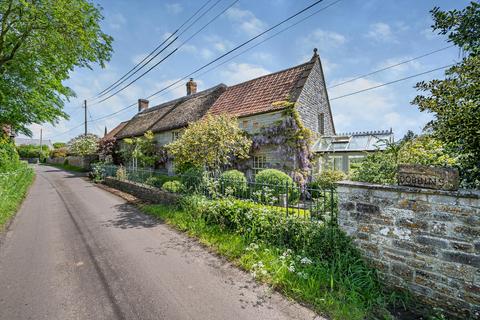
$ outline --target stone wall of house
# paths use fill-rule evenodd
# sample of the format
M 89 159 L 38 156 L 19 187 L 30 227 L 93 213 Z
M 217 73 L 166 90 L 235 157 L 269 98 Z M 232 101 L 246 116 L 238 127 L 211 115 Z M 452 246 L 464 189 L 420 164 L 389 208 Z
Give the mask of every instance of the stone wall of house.
M 338 186 L 339 206 L 339 225 L 354 238 L 356 243 L 370 263 L 377 268 L 385 282 L 390 286 L 407 289 L 426 303 L 441 308 L 447 313 L 459 318 L 470 318 L 480 319 L 480 192 L 468 191 L 449 192 L 396 186 L 383 186 L 360 183 L 342 182 Z
M 106 177 L 104 181 L 106 185 L 111 187 L 133 195 L 139 199 L 148 201 L 154 203 L 175 204 L 179 199 L 181 195 L 163 191 L 163 190 L 146 185 L 129 181 L 121 180 L 111 177 Z
M 319 133 L 318 118 L 320 113 L 324 113 L 324 134 L 329 135 L 334 135 L 334 126 L 328 100 L 328 96 L 322 69 L 319 60 L 314 65 L 297 100 L 297 108 L 300 116 L 305 126 L 314 132 Z

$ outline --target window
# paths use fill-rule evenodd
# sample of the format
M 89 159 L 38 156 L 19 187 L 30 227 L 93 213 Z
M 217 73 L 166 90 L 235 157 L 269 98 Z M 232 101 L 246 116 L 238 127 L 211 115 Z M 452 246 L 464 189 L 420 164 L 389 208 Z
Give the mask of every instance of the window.
M 320 113 L 318 116 L 318 131 L 320 134 L 324 134 L 325 133 L 324 122 L 324 113 Z
M 264 155 L 259 155 L 257 156 L 253 156 L 253 164 L 252 168 L 254 172 L 255 175 L 262 170 L 266 168 L 267 168 L 266 156 Z
M 242 128 L 245 130 L 247 130 L 248 126 L 248 120 L 243 120 L 242 123 Z
M 254 123 L 253 121 L 253 129 L 256 130 L 259 128 L 259 123 L 255 121 Z
M 175 131 L 171 133 L 172 137 L 172 142 L 176 140 L 180 137 L 181 133 L 180 135 L 180 131 Z

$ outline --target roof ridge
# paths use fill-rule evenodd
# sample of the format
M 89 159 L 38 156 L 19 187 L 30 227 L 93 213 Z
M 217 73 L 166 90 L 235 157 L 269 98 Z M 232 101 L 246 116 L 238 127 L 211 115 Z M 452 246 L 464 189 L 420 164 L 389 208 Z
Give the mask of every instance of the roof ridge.
M 225 84 L 221 83 L 217 85 L 191 95 L 184 96 L 171 100 L 162 103 L 147 109 L 137 114 L 145 114 L 154 110 L 157 110 L 163 107 L 165 107 L 194 98 L 211 92 L 223 87 L 227 87 Z
M 312 64 L 312 61 L 309 61 L 298 65 L 287 68 L 271 73 L 261 76 L 255 78 L 230 86 L 228 86 L 228 89 L 245 84 L 265 77 L 270 76 L 284 72 L 297 68 L 303 66 L 310 64 Z

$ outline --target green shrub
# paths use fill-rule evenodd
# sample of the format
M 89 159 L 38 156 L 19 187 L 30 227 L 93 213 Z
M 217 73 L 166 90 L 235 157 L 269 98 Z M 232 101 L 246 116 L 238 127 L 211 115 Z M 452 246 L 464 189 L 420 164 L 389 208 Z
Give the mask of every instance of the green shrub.
M 346 178 L 346 176 L 344 172 L 337 170 L 324 170 L 313 177 L 312 182 L 308 184 L 308 188 L 315 189 L 328 190 L 336 188 L 336 182 L 337 182 Z
M 50 156 L 51 158 L 66 157 L 67 155 L 67 148 L 65 147 L 59 147 L 61 148 L 57 148 L 50 151 Z
M 288 200 L 292 203 L 296 202 L 299 198 L 300 193 L 298 186 L 294 183 L 292 178 L 285 173 L 279 170 L 273 169 L 266 169 L 259 172 L 255 177 L 256 187 L 255 185 L 256 192 L 262 199 L 268 193 L 268 197 L 272 197 L 273 201 L 272 202 L 276 202 L 275 199 L 279 199 L 282 195 L 287 194 L 287 188 L 288 190 Z M 270 202 L 268 200 L 265 202 Z
M 32 168 L 27 165 L 27 164 L 19 162 L 14 163 L 12 162 L 9 166 L 10 170 L 0 176 L 0 231 L 2 231 L 4 226 L 16 212 L 34 178 L 35 174 Z M 2 147 L 0 144 L 0 158 L 2 153 Z
M 182 174 L 180 180 L 185 189 L 190 191 L 195 190 L 199 190 L 202 186 L 205 172 L 202 168 L 191 167 Z
M 351 179 L 355 181 L 359 181 L 382 184 L 396 184 L 398 164 L 415 164 L 443 166 L 456 164 L 456 159 L 450 156 L 445 150 L 441 142 L 427 135 L 426 135 L 403 141 L 397 144 L 387 143 L 387 150 L 369 153 L 360 164 L 358 168 L 351 171 Z
M 168 192 L 177 193 L 181 191 L 182 189 L 182 183 L 179 181 L 173 180 L 175 181 L 168 181 L 163 184 L 162 189 L 163 190 Z
M 9 139 L 0 137 L 0 172 L 5 172 L 13 170 L 20 164 L 19 156 L 15 147 L 13 143 Z
M 349 237 L 336 226 L 331 226 L 292 216 L 285 216 L 281 209 L 257 204 L 249 201 L 226 199 L 209 200 L 201 196 L 186 196 L 181 201 L 182 212 L 189 214 L 192 220 L 184 218 L 180 224 L 184 229 L 196 231 L 202 225 L 206 228 L 217 228 L 223 231 L 222 235 L 230 234 L 239 235 L 244 242 L 250 245 L 244 251 L 249 259 L 255 259 L 248 266 L 254 275 L 259 262 L 270 270 L 266 275 L 273 284 L 278 284 L 289 293 L 296 292 L 293 296 L 312 303 L 319 309 L 342 313 L 331 319 L 364 319 L 370 310 L 384 304 L 386 299 L 374 270 L 367 266 Z M 279 265 L 268 268 L 268 264 L 272 261 L 260 252 L 262 245 L 267 246 L 271 253 L 280 251 Z M 304 257 L 292 263 L 290 257 Z M 346 311 L 341 308 L 343 304 L 349 305 Z M 247 257 L 242 257 L 240 261 L 243 265 Z M 310 262 L 304 264 L 301 260 Z M 287 265 L 281 262 L 288 261 Z
M 48 155 L 49 151 L 48 146 L 44 145 L 42 147 L 42 155 L 40 151 L 40 146 L 34 145 L 19 145 L 21 146 L 17 146 L 17 150 L 20 157 L 21 158 L 25 159 L 32 158 L 42 158 L 46 155 Z
M 175 176 L 171 176 L 160 174 L 156 174 L 146 179 L 145 182 L 147 184 L 155 187 L 160 188 L 162 187 L 164 183 L 171 181 L 178 181 L 179 179 L 179 177 Z
M 229 170 L 222 173 L 220 177 L 220 181 L 222 190 L 224 194 L 235 195 L 241 195 L 245 194 L 248 189 L 248 183 L 244 173 L 237 170 Z

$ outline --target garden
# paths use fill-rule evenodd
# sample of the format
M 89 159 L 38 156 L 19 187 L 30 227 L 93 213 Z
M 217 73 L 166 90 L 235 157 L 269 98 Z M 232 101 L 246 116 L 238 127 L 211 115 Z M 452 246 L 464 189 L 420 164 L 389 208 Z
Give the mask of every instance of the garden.
M 118 151 L 126 165 L 114 165 L 110 162 L 100 162 L 94 165 L 91 176 L 96 181 L 111 178 L 147 186 L 180 195 L 179 203 L 175 205 L 159 204 L 144 204 L 140 206 L 145 213 L 155 216 L 194 237 L 245 270 L 249 271 L 253 277 L 290 297 L 309 305 L 318 312 L 334 319 L 364 319 L 370 317 L 389 318 L 389 308 L 402 304 L 405 299 L 403 295 L 385 291 L 374 269 L 367 265 L 349 237 L 337 227 L 336 218 L 338 201 L 335 190 L 335 181 L 344 177 L 341 173 L 328 171 L 302 184 L 294 180 L 287 173 L 274 169 L 266 169 L 257 173 L 253 179 L 248 179 L 243 172 L 231 167 L 230 163 L 248 155 L 251 142 L 238 127 L 236 119 L 222 116 L 217 122 L 212 118 L 190 126 L 168 151 L 175 154 L 173 160 L 178 171 L 173 177 L 154 169 L 155 163 L 162 159 L 154 145 L 153 135 L 148 132 L 144 136 L 127 140 Z

